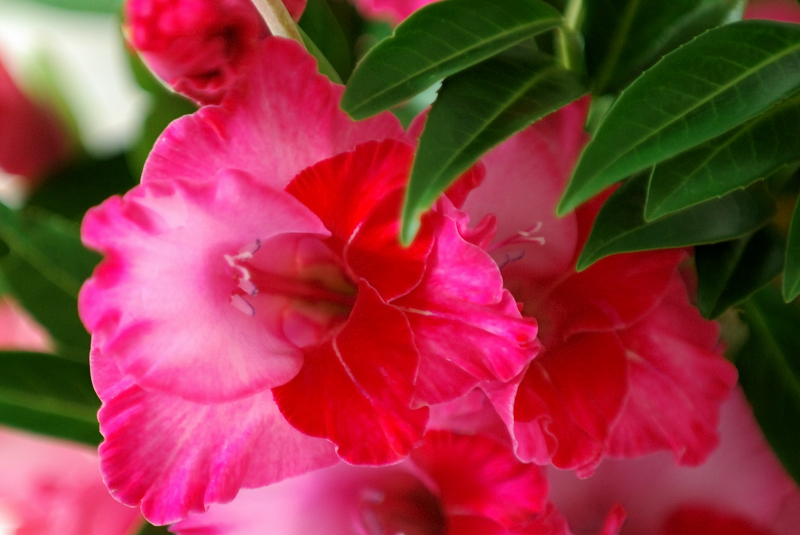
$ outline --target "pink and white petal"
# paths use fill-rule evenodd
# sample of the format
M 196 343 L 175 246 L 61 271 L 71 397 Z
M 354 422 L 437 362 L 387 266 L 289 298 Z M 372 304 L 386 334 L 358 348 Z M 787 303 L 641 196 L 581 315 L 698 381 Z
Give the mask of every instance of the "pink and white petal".
M 172 396 L 144 390 L 116 369 L 113 360 L 96 350 L 92 353 L 92 374 L 105 399 L 98 416 L 105 441 L 100 445 L 101 469 L 107 486 L 114 497 L 126 505 L 141 507 L 142 513 L 151 523 L 166 524 L 180 520 L 192 512 L 203 512 L 211 503 L 223 503 L 232 500 L 241 488 L 262 486 L 335 463 L 337 459 L 329 442 L 304 435 L 287 424 L 279 412 L 269 391 L 238 401 L 216 404 L 197 404 Z
M 127 374 L 134 375 L 139 385 L 197 401 L 226 401 L 284 383 L 294 376 L 302 364 L 302 356 L 297 348 L 264 325 L 271 318 L 245 314 L 229 302 L 237 287 L 237 274 L 224 255 L 233 256 L 259 240 L 266 244 L 271 237 L 285 233 L 310 233 L 324 238 L 328 233 L 316 217 L 289 194 L 261 185 L 244 172 L 222 171 L 213 181 L 152 181 L 135 188 L 122 198 L 113 197 L 87 214 L 82 229 L 84 243 L 107 257 L 82 289 L 79 302 L 80 313 L 97 346 Z M 279 257 L 283 251 L 270 251 Z
M 388 112 L 364 121 L 354 122 L 338 107 L 344 87 L 334 84 L 317 72 L 316 62 L 298 43 L 276 37 L 264 40 L 257 52 L 258 58 L 248 70 L 248 79 L 233 90 L 220 106 L 208 106 L 191 115 L 173 122 L 157 141 L 145 166 L 142 181 L 164 178 L 206 179 L 210 169 L 237 168 L 252 173 L 263 183 L 282 190 L 300 171 L 322 160 L 352 149 L 361 142 L 390 138 L 404 140 L 408 138 L 397 119 Z
M 621 340 L 626 349 L 629 379 L 629 392 L 622 411 L 609 436 L 608 454 L 617 457 L 634 457 L 662 449 L 671 450 L 678 463 L 693 466 L 701 464 L 716 447 L 719 441 L 717 431 L 720 406 L 728 396 L 737 379 L 736 368 L 722 356 L 721 348 L 716 344 L 718 329 L 717 324 L 703 320 L 696 309 L 690 304 L 683 283 L 676 279 L 671 285 L 662 304 L 636 325 L 620 333 Z M 712 340 L 711 344 L 697 344 L 698 340 Z
M 612 331 L 631 325 L 643 317 L 661 302 L 670 285 L 675 279 L 677 266 L 686 256 L 686 251 L 679 249 L 616 255 L 603 259 L 582 272 L 574 273 L 554 289 L 545 302 L 538 306 L 535 302 L 525 301 L 525 312 L 543 320 L 542 340 L 545 346 L 555 344 L 576 332 Z
M 564 343 L 546 351 L 531 363 L 516 393 L 513 434 L 518 444 L 517 455 L 522 461 L 553 465 L 565 469 L 575 469 L 581 477 L 589 477 L 605 453 L 605 443 L 612 427 L 617 419 L 627 394 L 626 356 L 625 349 L 616 335 L 608 333 L 577 334 Z
M 467 514 L 488 518 L 507 528 L 514 528 L 524 524 L 537 515 L 545 508 L 548 492 L 547 482 L 540 468 L 531 464 L 522 464 L 506 446 L 482 435 L 458 435 L 445 431 L 430 431 L 426 435 L 424 444 L 412 452 L 411 459 L 416 466 L 435 482 L 445 514 Z
M 494 149 L 481 159 L 487 169 L 485 180 L 467 199 L 463 207 L 473 221 L 478 221 L 487 214 L 496 214 L 498 221 L 497 245 L 513 239 L 517 241 L 493 251 L 493 255 L 502 266 L 505 258 L 522 258 L 510 264 L 523 276 L 519 280 L 538 279 L 558 276 L 568 268 L 573 260 L 578 244 L 578 230 L 574 216 L 557 218 L 555 208 L 580 153 L 588 138 L 582 128 L 588 111 L 588 99 L 582 99 L 549 115 Z M 528 237 L 544 238 L 544 244 L 529 240 Z M 528 236 L 519 232 L 531 232 Z
M 303 367 L 296 377 L 285 385 L 273 389 L 276 402 L 289 423 L 307 435 L 328 438 L 336 444 L 339 456 L 348 463 L 377 465 L 392 463 L 404 458 L 423 436 L 428 417 L 428 408 L 411 409 L 410 404 L 418 363 L 418 355 L 404 314 L 382 301 L 375 290 L 362 281 L 359 285 L 358 298 L 347 322 L 332 340 L 307 351 Z

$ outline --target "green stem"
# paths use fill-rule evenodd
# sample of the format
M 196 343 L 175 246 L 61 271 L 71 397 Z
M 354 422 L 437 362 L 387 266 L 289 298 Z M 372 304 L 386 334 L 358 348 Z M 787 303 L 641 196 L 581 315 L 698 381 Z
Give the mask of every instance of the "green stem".
M 566 69 L 574 71 L 579 68 L 580 56 L 580 47 L 575 34 L 582 21 L 584 11 L 583 6 L 583 0 L 568 0 L 564 14 L 565 21 L 563 26 L 558 29 L 556 33 L 556 53 L 559 60 Z
M 283 0 L 252 0 L 255 6 L 266 23 L 272 35 L 288 38 L 296 41 L 305 46 L 302 38 L 295 24 L 282 1 Z

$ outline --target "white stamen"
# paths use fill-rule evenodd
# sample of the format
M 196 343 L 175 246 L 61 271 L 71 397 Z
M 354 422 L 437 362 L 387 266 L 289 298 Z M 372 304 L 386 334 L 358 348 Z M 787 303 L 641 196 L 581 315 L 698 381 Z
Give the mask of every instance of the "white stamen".
M 247 273 L 248 277 L 247 278 L 243 277 L 240 277 L 238 287 L 247 294 L 251 296 L 256 296 L 258 293 L 258 289 L 254 283 L 249 280 L 249 272 Z
M 230 297 L 230 303 L 238 310 L 251 317 L 255 317 L 255 310 L 241 295 L 235 294 Z

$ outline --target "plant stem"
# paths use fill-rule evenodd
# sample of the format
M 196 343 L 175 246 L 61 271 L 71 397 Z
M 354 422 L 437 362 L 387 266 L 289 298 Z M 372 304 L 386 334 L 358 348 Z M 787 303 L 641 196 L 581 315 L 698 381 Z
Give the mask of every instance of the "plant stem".
M 296 26 L 283 3 L 282 0 L 251 0 L 266 23 L 272 35 L 288 38 L 296 41 L 305 46 Z

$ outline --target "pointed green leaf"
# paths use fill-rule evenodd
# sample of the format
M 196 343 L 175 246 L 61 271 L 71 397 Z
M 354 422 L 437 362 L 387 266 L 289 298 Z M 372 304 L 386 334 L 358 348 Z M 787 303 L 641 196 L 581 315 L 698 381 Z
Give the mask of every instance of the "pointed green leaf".
M 759 20 L 751 20 L 731 24 L 709 31 L 669 54 L 631 84 L 614 104 L 581 156 L 558 209 L 559 214 L 566 213 L 611 184 L 720 135 L 767 110 L 782 99 L 800 89 L 800 26 Z
M 455 179 L 475 163 L 487 151 L 532 123 L 586 93 L 586 87 L 575 74 L 564 69 L 548 56 L 541 54 L 526 60 L 496 56 L 445 80 L 428 115 L 412 170 L 403 213 L 403 240 L 410 243 L 419 217 Z
M 2 261 L 0 267 L 10 290 L 20 302 L 48 331 L 62 346 L 82 353 L 84 359 L 88 358 L 89 336 L 83 327 L 77 313 L 77 297 L 82 283 L 92 272 L 100 257 L 82 246 L 77 226 L 40 210 L 20 215 L 0 204 L 0 238 L 7 243 L 11 251 Z
M 695 262 L 698 278 L 698 296 L 699 308 L 703 316 L 709 319 L 716 318 L 730 307 L 739 303 L 774 279 L 781 271 L 783 267 L 785 241 L 779 232 L 772 226 L 767 226 L 755 232 L 738 239 L 714 244 L 699 246 L 695 248 Z
M 0 352 L 0 423 L 39 433 L 94 445 L 99 444 L 102 438 L 99 432 L 96 413 L 101 403 L 93 391 L 88 365 L 67 360 L 48 354 L 21 352 Z
M 594 81 L 593 88 L 596 94 L 615 92 L 621 89 L 662 56 L 706 30 L 717 26 L 740 13 L 742 8 L 743 0 L 674 0 L 666 2 L 662 0 L 596 0 L 586 3 L 586 19 L 584 25 L 587 67 Z
M 372 48 L 357 66 L 350 79 L 342 100 L 342 108 L 355 119 L 362 119 L 378 113 L 410 98 L 442 79 L 492 56 L 536 34 L 556 27 L 563 21 L 559 12 L 540 0 L 445 0 L 428 5 L 416 12 L 398 26 L 391 37 L 382 41 Z
M 665 215 L 726 194 L 736 189 L 745 187 L 757 180 L 764 178 L 784 165 L 800 160 L 800 138 L 797 134 L 797 127 L 800 122 L 800 93 L 761 115 L 734 129 L 656 166 L 651 176 L 645 211 L 646 220 L 653 220 Z
M 308 0 L 298 25 L 305 33 L 304 38 L 308 37 L 318 48 L 321 54 L 327 59 L 334 70 L 343 80 L 347 80 L 354 67 L 354 61 L 353 52 L 340 25 L 327 0 Z
M 643 174 L 625 183 L 605 202 L 596 219 L 590 235 L 577 263 L 577 270 L 582 270 L 603 257 L 618 253 L 691 246 L 718 242 L 738 238 L 764 225 L 776 212 L 775 203 L 760 183 L 745 190 L 736 191 L 724 197 L 707 202 L 652 222 L 646 222 L 643 216 L 643 207 L 646 194 L 647 176 Z
M 756 418 L 768 441 L 790 475 L 800 484 L 800 458 L 798 454 L 800 443 L 800 355 L 800 308 L 796 303 L 784 304 L 776 288 L 769 285 L 745 303 L 743 318 L 750 328 L 750 337 L 734 359 L 739 372 L 739 380 L 752 407 Z
M 790 227 L 786 248 L 786 258 L 783 279 L 783 296 L 786 302 L 793 301 L 800 293 L 800 202 L 797 202 L 795 206 Z

